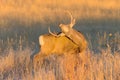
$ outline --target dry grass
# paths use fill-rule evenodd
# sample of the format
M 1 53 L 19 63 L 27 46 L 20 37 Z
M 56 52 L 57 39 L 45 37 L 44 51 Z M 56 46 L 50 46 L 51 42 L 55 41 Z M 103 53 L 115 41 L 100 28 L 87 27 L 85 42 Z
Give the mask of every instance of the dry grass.
M 67 79 L 72 80 L 119 80 L 120 78 L 120 59 L 119 61 L 120 55 L 119 49 L 120 43 L 119 45 L 120 33 L 112 34 L 112 39 L 108 39 L 107 35 L 108 34 L 104 33 L 104 36 L 100 35 L 100 32 L 98 36 L 100 50 L 99 52 L 95 52 L 91 50 L 88 49 L 86 52 L 86 56 L 87 58 L 84 66 L 81 66 L 82 61 L 80 57 L 81 54 L 78 55 L 72 54 L 67 53 L 67 54 L 59 56 L 55 55 L 51 55 L 43 59 L 43 63 L 42 65 L 38 65 L 37 70 L 38 71 L 34 71 L 33 68 L 32 57 L 30 57 L 34 54 L 32 54 L 33 50 L 29 47 L 24 47 L 26 48 L 22 49 L 19 47 L 19 49 L 15 50 L 11 47 L 5 49 L 5 51 L 1 51 L 1 53 L 7 54 L 2 56 L 0 56 L 0 63 L 1 61 L 0 68 L 0 79 L 3 80 L 20 80 L 18 79 L 25 80 L 69 80 Z M 104 48 L 101 43 L 110 45 L 108 47 Z M 117 45 L 117 50 L 112 51 L 112 48 L 116 45 Z M 108 42 L 109 41 L 111 42 Z
M 109 50 L 111 49 L 101 50 L 101 53 L 94 53 L 89 50 L 87 51 L 87 55 L 86 55 L 88 59 L 86 61 L 86 65 L 83 67 L 81 67 L 81 61 L 79 57 L 75 58 L 77 57 L 74 55 L 69 54 L 61 56 L 58 56 L 52 55 L 44 59 L 44 62 L 42 66 L 38 68 L 40 69 L 39 70 L 35 72 L 33 72 L 33 67 L 32 69 L 33 64 L 31 63 L 30 56 L 31 51 L 30 49 L 26 49 L 22 51 L 15 51 L 11 49 L 7 51 L 8 55 L 0 58 L 1 63 L 0 70 L 0 79 L 3 80 L 13 80 L 13 79 L 17 80 L 21 79 L 22 80 L 69 80 L 67 79 L 72 80 L 119 80 L 120 78 L 120 62 L 119 57 L 120 59 L 120 54 L 119 52 L 115 52 L 113 55 L 112 52 Z

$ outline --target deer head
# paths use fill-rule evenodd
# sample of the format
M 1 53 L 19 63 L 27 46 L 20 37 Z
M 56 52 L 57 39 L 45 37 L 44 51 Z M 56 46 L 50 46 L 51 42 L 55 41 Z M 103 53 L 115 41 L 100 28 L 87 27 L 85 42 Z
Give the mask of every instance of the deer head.
M 68 10 L 67 12 L 70 16 L 71 20 L 70 24 L 60 24 L 59 26 L 62 32 L 59 34 L 58 35 L 51 32 L 49 28 L 49 33 L 54 36 L 58 37 L 62 36 L 66 36 L 77 45 L 79 46 L 81 53 L 83 50 L 84 52 L 87 47 L 87 42 L 85 38 L 82 33 L 77 31 L 78 30 L 73 29 L 73 27 L 75 24 L 75 20 L 72 15 Z
M 75 20 L 72 15 L 68 10 L 67 12 L 70 16 L 71 20 L 70 24 L 60 24 L 59 26 L 61 29 L 63 33 L 69 32 L 71 28 L 75 25 Z

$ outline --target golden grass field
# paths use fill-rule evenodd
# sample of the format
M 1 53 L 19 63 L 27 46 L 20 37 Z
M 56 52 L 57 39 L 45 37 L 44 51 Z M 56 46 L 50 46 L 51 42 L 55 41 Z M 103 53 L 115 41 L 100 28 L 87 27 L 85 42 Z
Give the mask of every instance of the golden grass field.
M 29 23 L 29 24 L 34 21 L 39 22 L 45 23 L 46 21 L 46 17 L 51 22 L 55 22 L 57 17 L 57 19 L 59 18 L 63 20 L 63 17 L 61 16 L 66 16 L 65 11 L 68 10 L 74 14 L 74 16 L 76 19 L 91 18 L 95 18 L 99 19 L 104 18 L 110 18 L 108 19 L 116 18 L 114 19 L 118 18 L 119 20 L 120 16 L 120 4 L 119 6 L 120 1 L 118 0 L 86 0 L 70 0 L 72 1 L 66 0 L 44 0 L 46 1 L 40 0 L 25 0 L 27 1 L 21 0 L 17 0 L 19 1 L 13 0 L 0 0 L 0 17 L 8 17 L 17 18 L 21 20 L 23 22 Z M 3 22 L 1 21 L 0 21 L 1 23 Z
M 85 68 L 81 67 L 81 66 L 80 62 L 76 61 L 76 59 L 74 55 L 70 55 L 70 54 L 62 56 L 58 56 L 52 55 L 51 56 L 46 58 L 43 66 L 39 68 L 38 72 L 33 72 L 32 66 L 34 65 L 31 62 L 30 55 L 31 57 L 31 49 L 27 48 L 24 50 L 19 50 L 15 51 L 11 49 L 10 50 L 6 50 L 5 53 L 9 54 L 3 57 L 2 55 L 0 59 L 1 64 L 0 65 L 0 79 L 3 80 L 69 80 L 67 79 L 74 80 L 119 80 L 120 78 L 120 59 L 119 61 L 120 56 L 119 52 L 115 52 L 113 55 L 109 48 L 105 50 L 101 50 L 101 53 L 93 53 L 92 51 L 88 51 L 87 54 L 89 55 L 86 55 L 88 59 L 87 60 L 86 66 Z M 77 62 L 77 66 L 76 64 Z
M 120 32 L 119 34 L 120 28 L 120 4 L 119 6 L 120 1 L 118 0 L 63 0 L 0 0 L 0 80 L 120 80 Z M 87 54 L 86 66 L 85 68 L 81 67 L 80 60 L 80 58 L 76 59 L 73 55 L 68 54 L 68 55 L 59 56 L 55 55 L 51 55 L 45 58 L 43 66 L 39 68 L 38 72 L 34 72 L 33 69 L 32 58 L 34 54 L 39 52 L 40 48 L 38 41 L 38 37 L 43 34 L 47 34 L 48 32 L 47 28 L 50 26 L 53 32 L 54 31 L 59 32 L 60 31 L 57 26 L 61 23 L 69 23 L 70 21 L 69 15 L 66 12 L 67 10 L 70 11 L 76 20 L 75 30 L 79 30 L 84 34 L 87 39 L 89 46 L 86 52 Z

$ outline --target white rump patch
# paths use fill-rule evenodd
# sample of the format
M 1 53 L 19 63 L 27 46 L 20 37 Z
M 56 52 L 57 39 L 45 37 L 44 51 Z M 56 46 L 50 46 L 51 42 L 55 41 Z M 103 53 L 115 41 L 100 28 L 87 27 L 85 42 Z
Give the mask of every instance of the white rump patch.
M 39 39 L 39 43 L 40 45 L 44 45 L 44 43 L 43 36 L 40 36 Z

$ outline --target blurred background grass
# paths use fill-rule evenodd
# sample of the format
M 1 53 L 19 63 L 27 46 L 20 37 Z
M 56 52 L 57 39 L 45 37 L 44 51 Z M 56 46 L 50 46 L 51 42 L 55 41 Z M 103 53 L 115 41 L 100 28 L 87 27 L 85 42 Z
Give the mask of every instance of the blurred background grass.
M 86 0 L 87 1 L 81 0 L 70 0 L 72 1 L 66 0 L 44 0 L 46 1 L 38 0 L 25 0 L 27 1 L 21 0 L 17 0 L 19 1 L 13 0 L 0 0 L 0 23 L 1 25 L 3 24 L 4 26 L 1 26 L 0 27 L 4 27 L 5 25 L 10 24 L 10 22 L 12 27 L 13 25 L 14 27 L 15 23 L 23 24 L 23 22 L 25 26 L 31 26 L 38 23 L 39 24 L 43 24 L 49 26 L 47 25 L 55 24 L 53 25 L 57 24 L 56 26 L 61 23 L 68 23 L 69 19 L 69 15 L 64 11 L 69 10 L 77 20 L 76 20 L 78 25 L 80 21 L 78 20 L 80 20 L 84 21 L 80 23 L 83 23 L 87 21 L 88 23 L 92 23 L 96 24 L 100 21 L 103 21 L 102 23 L 104 24 L 111 21 L 111 22 L 115 20 L 117 21 L 119 21 L 120 15 L 120 9 L 119 0 L 108 0 L 110 1 L 104 0 L 90 0 L 92 1 Z M 42 27 L 47 27 L 45 26 L 39 26 Z M 107 21 L 105 22 L 103 20 Z
M 59 32 L 60 30 L 58 27 L 60 23 L 64 23 L 66 24 L 70 22 L 70 16 L 66 13 L 67 10 L 71 12 L 73 16 L 76 20 L 76 24 L 75 24 L 74 28 L 83 33 L 86 37 L 91 36 L 91 42 L 92 46 L 96 49 L 96 48 L 99 44 L 98 40 L 98 34 L 100 34 L 99 36 L 104 36 L 102 35 L 106 34 L 106 37 L 109 38 L 109 34 L 116 34 L 117 31 L 119 35 L 120 25 L 120 4 L 119 6 L 120 1 L 118 0 L 73 0 L 43 0 L 25 0 L 27 1 L 21 0 L 0 0 L 0 40 L 1 48 L 6 46 L 9 41 L 12 43 L 16 42 L 18 44 L 21 36 L 21 40 L 26 41 L 23 43 L 27 43 L 29 46 L 32 43 L 39 47 L 38 42 L 38 37 L 42 34 L 48 33 L 48 27 L 51 27 L 52 31 L 54 31 Z
M 30 43 L 31 44 L 32 42 L 38 46 L 38 38 L 41 34 L 48 33 L 48 27 L 51 27 L 52 31 L 54 31 L 59 32 L 60 30 L 58 27 L 60 23 L 64 23 L 66 24 L 70 22 L 70 17 L 67 13 L 66 10 L 70 11 L 73 15 L 73 16 L 76 20 L 76 23 L 74 28 L 80 31 L 87 37 L 87 35 L 91 36 L 92 37 L 91 39 L 92 45 L 96 47 L 98 43 L 97 41 L 96 43 L 97 37 L 96 33 L 97 34 L 101 33 L 101 37 L 105 32 L 109 38 L 109 34 L 113 34 L 117 32 L 119 32 L 120 28 L 120 4 L 119 6 L 120 1 L 118 0 L 73 0 L 43 0 L 18 0 L 0 0 L 0 42 L 2 45 L 4 41 L 4 47 L 5 46 L 7 46 L 7 44 L 5 45 L 6 41 L 13 39 L 13 42 L 15 42 L 15 39 L 18 44 L 19 40 L 21 35 L 22 40 L 23 39 L 25 39 L 26 43 Z

